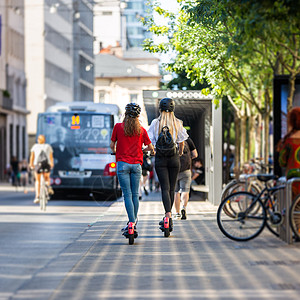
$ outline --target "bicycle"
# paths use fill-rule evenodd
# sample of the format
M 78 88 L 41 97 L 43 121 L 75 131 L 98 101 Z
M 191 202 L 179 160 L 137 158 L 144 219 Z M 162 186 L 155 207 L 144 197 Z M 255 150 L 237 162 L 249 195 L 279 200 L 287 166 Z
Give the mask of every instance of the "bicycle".
M 46 185 L 45 179 L 43 173 L 41 174 L 40 191 L 40 197 L 39 195 L 40 203 L 40 209 L 44 211 L 46 211 L 46 207 L 49 197 L 48 189 Z
M 225 198 L 220 205 L 217 212 L 217 219 L 218 225 L 223 234 L 229 238 L 236 241 L 247 241 L 256 237 L 262 232 L 265 226 L 273 233 L 278 236 L 278 234 L 272 227 L 277 227 L 283 222 L 283 213 L 278 211 L 278 199 L 277 194 L 280 190 L 285 188 L 285 185 L 271 187 L 266 183 L 271 180 L 277 179 L 277 176 L 268 174 L 257 175 L 258 180 L 264 183 L 264 187 L 257 195 L 246 191 L 233 193 Z

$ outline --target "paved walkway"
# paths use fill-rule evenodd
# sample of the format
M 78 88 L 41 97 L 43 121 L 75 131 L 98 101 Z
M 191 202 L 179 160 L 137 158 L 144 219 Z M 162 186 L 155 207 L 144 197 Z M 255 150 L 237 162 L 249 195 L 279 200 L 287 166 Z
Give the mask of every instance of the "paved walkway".
M 95 299 L 283 299 L 299 299 L 300 291 L 300 245 L 287 245 L 266 230 L 256 239 L 243 243 L 234 242 L 224 237 L 219 230 L 216 223 L 216 208 L 206 201 L 190 201 L 188 208 L 188 220 L 174 220 L 174 230 L 169 238 L 164 238 L 162 233 L 158 228 L 158 222 L 162 217 L 163 207 L 158 193 L 151 193 L 140 205 L 138 229 L 139 235 L 134 245 L 128 245 L 128 240 L 121 235 L 120 229 L 126 224 L 127 218 L 122 201 L 117 201 L 93 224 L 42 269 L 36 271 L 33 277 L 24 284 L 10 299 L 80 299 L 84 300 Z

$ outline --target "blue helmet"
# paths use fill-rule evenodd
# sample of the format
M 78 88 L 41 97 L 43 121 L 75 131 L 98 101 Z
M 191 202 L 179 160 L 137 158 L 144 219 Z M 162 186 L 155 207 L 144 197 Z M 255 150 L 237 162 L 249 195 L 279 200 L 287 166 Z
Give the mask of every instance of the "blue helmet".
M 169 98 L 164 98 L 162 99 L 161 99 L 159 104 L 159 108 L 161 111 L 172 112 L 174 111 L 175 107 L 175 103 L 173 99 Z
M 125 110 L 126 110 L 125 113 L 126 115 L 130 115 L 128 116 L 135 118 L 133 117 L 138 117 L 140 115 L 141 111 L 141 109 L 139 105 L 135 103 L 130 103 L 126 105 Z

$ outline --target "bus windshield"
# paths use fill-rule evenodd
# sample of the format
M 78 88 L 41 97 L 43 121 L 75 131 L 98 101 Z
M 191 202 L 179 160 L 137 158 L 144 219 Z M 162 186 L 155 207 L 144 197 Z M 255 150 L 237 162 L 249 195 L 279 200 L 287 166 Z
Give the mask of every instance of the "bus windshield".
M 46 138 L 46 142 L 52 146 L 55 166 L 53 172 L 58 174 L 58 171 L 75 170 L 82 170 L 103 169 L 108 160 L 111 160 L 110 149 L 110 140 L 114 123 L 113 116 L 108 114 L 81 112 L 74 113 L 70 112 L 53 112 L 49 113 L 43 113 L 39 115 L 38 124 L 38 134 L 44 134 Z

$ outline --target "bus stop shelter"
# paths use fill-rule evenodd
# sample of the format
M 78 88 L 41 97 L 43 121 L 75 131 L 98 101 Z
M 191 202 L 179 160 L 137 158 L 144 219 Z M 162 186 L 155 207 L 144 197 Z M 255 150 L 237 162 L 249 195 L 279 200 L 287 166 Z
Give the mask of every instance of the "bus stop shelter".
M 159 101 L 164 97 L 172 98 L 175 102 L 175 113 L 176 117 L 182 120 L 184 126 L 187 130 L 189 135 L 195 144 L 198 152 L 198 157 L 203 159 L 205 170 L 205 188 L 208 192 L 208 201 L 216 206 L 220 203 L 222 187 L 222 116 L 221 101 L 216 108 L 211 96 L 202 95 L 201 91 L 193 90 L 172 91 L 164 90 L 144 90 L 143 95 L 144 103 L 147 114 L 149 125 L 154 118 L 159 117 Z

